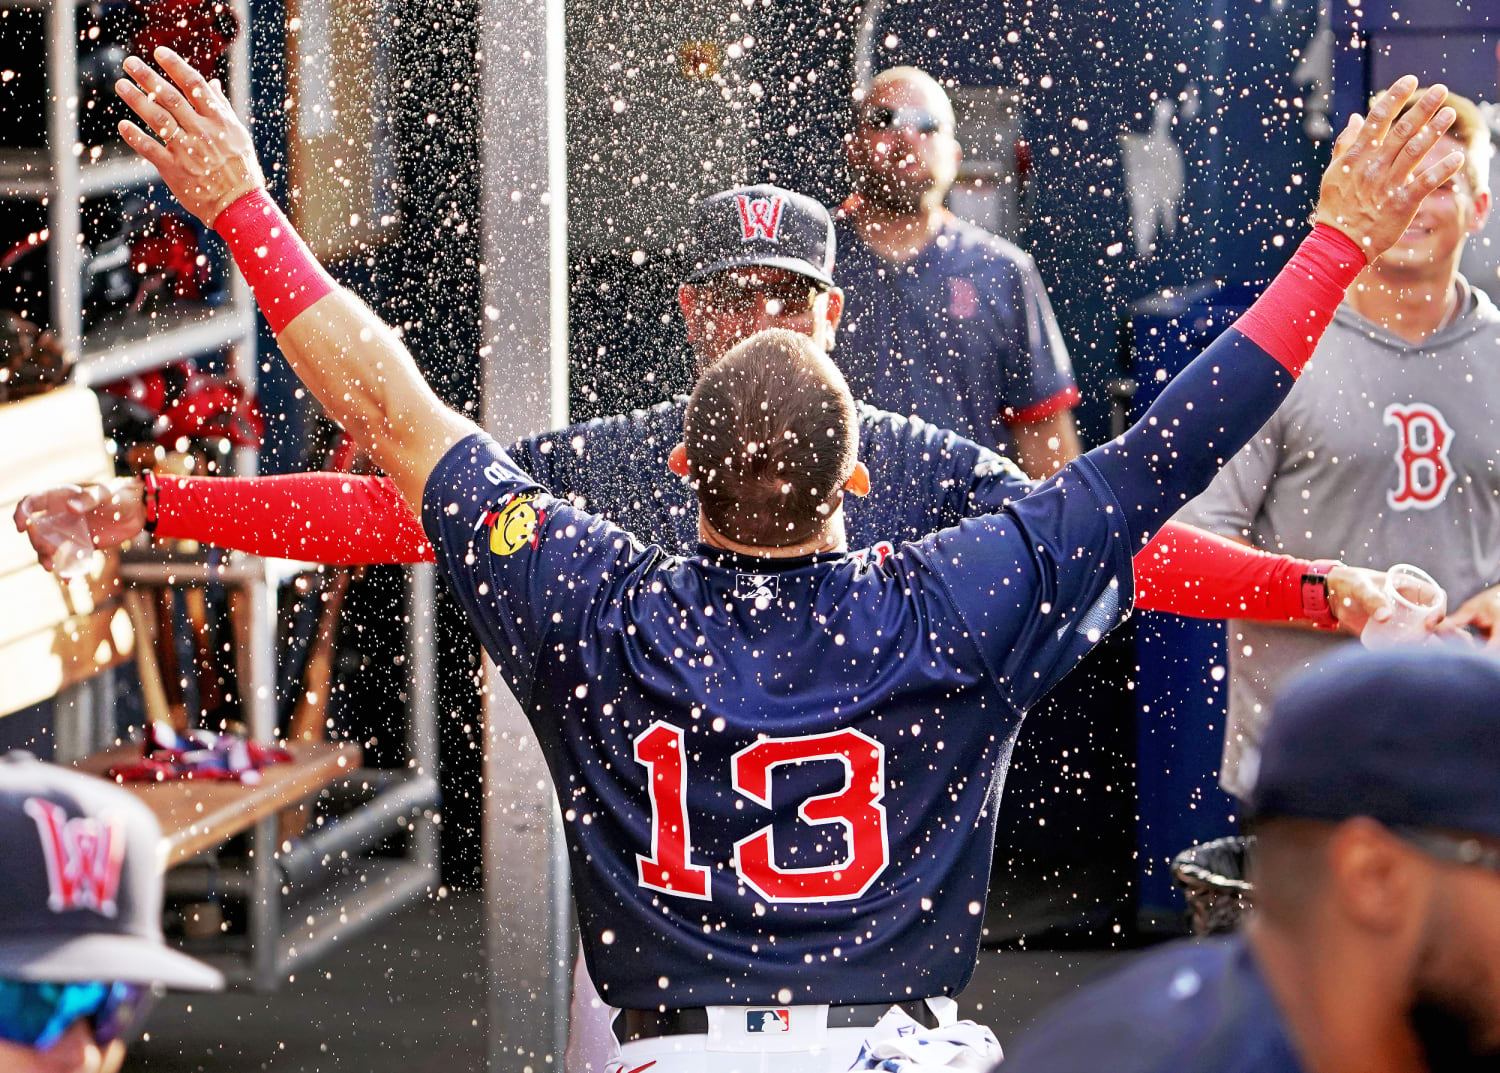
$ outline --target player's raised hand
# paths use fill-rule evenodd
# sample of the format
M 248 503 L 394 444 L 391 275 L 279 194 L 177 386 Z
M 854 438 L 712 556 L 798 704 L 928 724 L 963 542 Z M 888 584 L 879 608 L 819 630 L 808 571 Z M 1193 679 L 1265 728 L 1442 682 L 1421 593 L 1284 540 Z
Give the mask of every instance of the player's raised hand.
M 1315 220 L 1338 229 L 1360 246 L 1371 263 L 1398 240 L 1415 215 L 1423 199 L 1457 173 L 1464 163 L 1464 153 L 1458 149 L 1431 161 L 1423 159 L 1455 119 L 1455 111 L 1444 103 L 1448 94 L 1444 85 L 1431 86 L 1404 116 L 1395 119 L 1417 88 L 1417 80 L 1410 75 L 1400 78 L 1374 101 L 1367 116 L 1354 115 L 1335 143 L 1332 160 L 1323 177 Z
M 69 564 L 77 557 L 96 548 L 115 547 L 138 535 L 144 527 L 145 515 L 141 481 L 135 478 L 116 478 L 106 482 L 66 485 L 26 496 L 17 506 L 12 519 L 17 529 L 28 537 L 43 568 L 53 570 Z
M 221 212 L 241 196 L 265 185 L 249 132 L 239 120 L 217 83 L 208 81 L 170 48 L 158 47 L 152 55 L 172 79 L 170 83 L 137 56 L 126 59 L 124 67 L 128 77 L 116 81 L 117 92 L 155 137 L 131 121 L 120 121 L 119 131 L 129 146 L 156 167 L 164 182 L 185 208 L 210 227 Z

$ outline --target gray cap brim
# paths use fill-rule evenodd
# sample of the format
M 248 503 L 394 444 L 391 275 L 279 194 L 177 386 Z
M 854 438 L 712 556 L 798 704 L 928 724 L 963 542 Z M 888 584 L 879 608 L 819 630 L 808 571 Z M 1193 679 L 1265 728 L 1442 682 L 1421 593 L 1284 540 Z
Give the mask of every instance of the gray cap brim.
M 725 259 L 692 271 L 686 278 L 688 282 L 694 282 L 720 272 L 741 268 L 756 267 L 768 267 L 785 269 L 829 287 L 835 286 L 832 277 L 803 258 L 748 253 L 740 257 Z
M 11 938 L 0 939 L 0 977 L 29 981 L 60 983 L 98 981 L 165 985 L 170 988 L 195 991 L 222 991 L 225 979 L 216 969 L 150 939 L 134 936 L 90 934 L 59 941 L 57 937 Z

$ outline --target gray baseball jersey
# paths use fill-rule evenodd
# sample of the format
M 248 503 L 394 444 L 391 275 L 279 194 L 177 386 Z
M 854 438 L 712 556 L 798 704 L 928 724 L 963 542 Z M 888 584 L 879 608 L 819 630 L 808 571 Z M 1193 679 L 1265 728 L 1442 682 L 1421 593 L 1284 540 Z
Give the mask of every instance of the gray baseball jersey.
M 1421 344 L 1409 344 L 1342 305 L 1302 378 L 1263 429 L 1176 518 L 1266 550 L 1308 558 L 1337 558 L 1351 565 L 1381 568 L 1404 561 L 1425 568 L 1446 588 L 1449 609 L 1500 580 L 1500 313 L 1486 295 L 1460 280 L 1460 315 Z M 1227 791 L 1244 798 L 1254 778 L 1260 738 L 1274 693 L 1282 679 L 1351 640 L 1345 635 L 1235 620 L 1229 622 L 1229 718 L 1220 781 Z

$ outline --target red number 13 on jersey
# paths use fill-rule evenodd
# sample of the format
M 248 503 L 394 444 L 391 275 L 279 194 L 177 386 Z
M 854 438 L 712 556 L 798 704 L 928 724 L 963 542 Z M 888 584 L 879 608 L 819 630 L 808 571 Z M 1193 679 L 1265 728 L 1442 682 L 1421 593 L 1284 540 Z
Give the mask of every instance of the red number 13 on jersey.
M 843 826 L 847 850 L 843 859 L 833 864 L 806 868 L 783 868 L 777 865 L 769 825 L 736 842 L 736 868 L 742 880 L 768 900 L 780 902 L 850 900 L 863 894 L 890 862 L 884 805 L 884 746 L 858 731 L 846 729 L 821 735 L 762 740 L 736 753 L 732 761 L 732 784 L 737 791 L 764 807 L 771 807 L 771 772 L 780 765 L 820 760 L 839 760 L 845 768 L 845 783 L 839 792 L 810 797 L 798 807 L 798 815 L 809 824 L 837 823 Z M 683 748 L 684 731 L 660 720 L 634 740 L 635 759 L 647 768 L 653 827 L 651 856 L 637 856 L 639 885 L 672 895 L 710 899 L 709 868 L 690 863 L 691 839 L 686 807 L 687 766 Z

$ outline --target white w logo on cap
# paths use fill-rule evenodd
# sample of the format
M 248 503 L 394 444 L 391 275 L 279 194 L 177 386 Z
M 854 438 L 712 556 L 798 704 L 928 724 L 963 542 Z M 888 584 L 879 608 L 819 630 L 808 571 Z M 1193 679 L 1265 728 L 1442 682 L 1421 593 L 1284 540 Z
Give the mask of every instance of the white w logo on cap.
M 748 242 L 760 237 L 775 242 L 777 238 L 784 199 L 779 196 L 753 199 L 746 194 L 736 195 L 742 231 L 742 241 Z
M 112 919 L 117 913 L 116 899 L 121 878 L 126 844 L 125 831 L 119 818 L 70 817 L 61 805 L 39 798 L 29 798 L 23 806 L 37 824 L 47 868 L 50 890 L 48 906 L 55 913 L 76 909 L 92 910 Z

